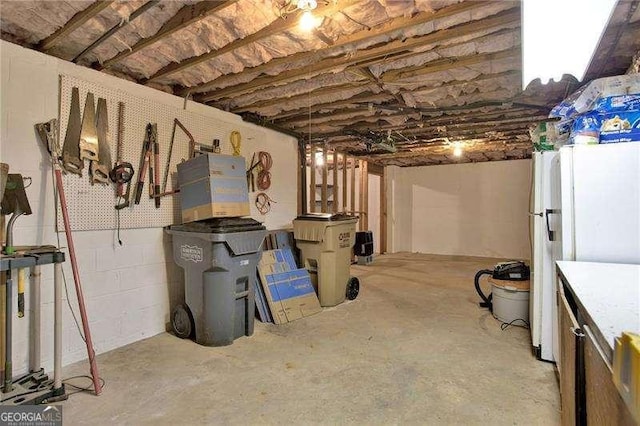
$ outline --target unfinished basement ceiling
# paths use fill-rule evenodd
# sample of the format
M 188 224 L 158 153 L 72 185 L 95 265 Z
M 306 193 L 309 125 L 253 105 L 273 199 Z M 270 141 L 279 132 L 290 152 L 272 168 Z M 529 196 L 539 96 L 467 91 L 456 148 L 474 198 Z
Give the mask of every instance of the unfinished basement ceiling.
M 4 1 L 0 5 L 2 38 L 43 52 L 242 115 L 248 120 L 290 131 L 309 141 L 363 157 L 375 163 L 405 166 L 525 158 L 532 153 L 527 127 L 545 118 L 550 108 L 577 87 L 575 80 L 569 79 L 543 86 L 534 82 L 522 93 L 521 84 L 520 2 L 514 1 L 393 0 L 357 0 L 320 1 L 314 15 L 323 17 L 320 27 L 308 33 L 298 27 L 300 12 L 287 0 L 171 1 Z M 640 46 L 640 10 L 637 1 L 620 1 L 587 73 L 587 78 L 624 73 Z M 461 142 L 467 145 L 462 159 L 453 156 L 449 142 Z M 398 150 L 392 154 L 380 148 L 380 142 L 392 138 Z

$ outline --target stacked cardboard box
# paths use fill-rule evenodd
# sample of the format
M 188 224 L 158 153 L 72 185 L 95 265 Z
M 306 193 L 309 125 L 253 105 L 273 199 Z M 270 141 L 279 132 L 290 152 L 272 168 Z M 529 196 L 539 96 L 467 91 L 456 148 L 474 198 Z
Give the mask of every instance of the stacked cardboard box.
M 307 270 L 298 268 L 291 250 L 289 248 L 264 251 L 258 266 L 258 272 L 261 281 L 256 298 L 260 315 L 264 320 L 272 317 L 274 324 L 282 324 L 320 312 L 321 308 L 312 284 L 310 276 Z

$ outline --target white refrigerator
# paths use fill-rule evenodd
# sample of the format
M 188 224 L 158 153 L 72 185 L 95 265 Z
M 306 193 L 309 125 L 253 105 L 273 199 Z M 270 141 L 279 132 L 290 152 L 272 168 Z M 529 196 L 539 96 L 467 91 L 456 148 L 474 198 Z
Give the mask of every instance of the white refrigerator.
M 564 260 L 640 264 L 640 143 L 620 143 L 590 146 L 566 146 L 555 152 L 534 153 L 533 209 L 531 213 L 533 233 L 532 287 L 530 301 L 531 334 L 533 346 L 539 358 L 548 361 L 554 361 L 558 358 L 556 296 L 555 261 Z

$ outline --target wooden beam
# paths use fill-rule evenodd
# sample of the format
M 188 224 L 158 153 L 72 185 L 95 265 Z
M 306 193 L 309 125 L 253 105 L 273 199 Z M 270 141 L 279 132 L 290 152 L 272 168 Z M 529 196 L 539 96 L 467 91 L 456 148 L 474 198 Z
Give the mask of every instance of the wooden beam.
M 224 54 L 258 41 L 264 38 L 291 30 L 299 25 L 297 18 L 300 14 L 298 9 L 285 19 L 278 18 L 270 24 L 254 33 L 250 34 L 243 38 L 234 41 L 220 48 L 198 56 L 193 57 L 178 63 L 171 63 L 160 70 L 143 83 L 153 82 L 172 74 L 180 72 L 204 62 L 211 60 Z M 359 1 L 357 0 L 341 0 L 340 4 L 319 5 L 313 12 L 317 16 L 330 15 L 355 4 Z
M 395 98 L 399 105 L 406 106 L 406 104 L 404 100 L 399 92 L 393 92 L 387 89 L 380 79 L 371 72 L 368 67 L 358 67 L 359 71 L 371 82 L 377 86 L 382 92 L 386 92 Z
M 299 144 L 297 151 L 297 184 L 296 186 L 297 190 L 297 215 L 300 216 L 303 212 L 304 208 L 303 207 L 303 191 L 307 191 L 306 183 L 303 188 L 302 182 L 306 179 L 306 175 L 303 181 L 302 173 L 306 174 L 307 170 L 306 154 L 304 149 L 301 149 Z
M 356 161 L 355 157 L 351 157 L 351 177 L 350 200 L 350 211 L 355 212 L 356 210 L 355 200 L 356 184 Z
M 144 38 L 135 43 L 131 48 L 120 52 L 112 58 L 107 60 L 102 64 L 102 68 L 109 68 L 133 54 L 153 44 L 170 35 L 214 14 L 220 10 L 236 3 L 238 0 L 215 1 L 207 0 L 195 4 L 183 6 L 175 15 L 165 22 L 161 28 L 152 36 Z
M 333 160 L 332 162 L 333 166 L 332 189 L 332 202 L 333 200 L 332 209 L 332 213 L 337 213 L 339 205 L 338 192 L 338 185 L 339 187 L 338 178 L 338 164 L 339 166 L 338 158 L 338 154 L 336 150 L 333 150 Z
M 495 74 L 485 74 L 470 80 L 455 80 L 443 83 L 437 86 L 432 85 L 419 87 L 411 90 L 400 90 L 400 94 L 405 92 L 416 93 L 421 91 L 460 86 L 466 86 L 470 84 L 475 84 L 500 78 L 506 78 L 516 76 L 520 76 L 520 71 L 507 71 Z M 317 114 L 312 114 L 312 120 L 318 117 L 331 117 L 336 114 L 352 111 L 360 111 L 364 114 L 370 112 L 369 108 L 364 106 L 361 108 L 346 108 L 339 110 L 333 109 L 331 113 Z M 308 109 L 304 110 L 300 109 L 301 114 L 284 118 L 279 115 L 278 122 L 284 124 L 290 124 L 294 122 L 308 120 Z M 414 114 L 421 113 L 420 109 L 412 108 L 401 104 L 393 107 L 394 110 L 402 109 L 402 112 L 396 113 L 397 115 L 406 114 Z M 373 106 L 373 109 L 380 112 L 385 111 L 385 104 L 378 106 Z M 327 108 L 340 106 L 340 104 L 334 103 L 325 104 Z M 272 101 L 275 105 L 284 102 L 281 98 Z M 367 102 L 367 98 L 363 96 L 363 99 L 356 102 L 351 102 L 350 104 L 362 102 Z M 313 105 L 311 109 L 318 109 L 317 105 Z M 348 101 L 355 100 L 355 98 L 345 100 Z M 346 102 L 339 102 L 343 104 Z
M 282 97 L 271 98 L 266 100 L 252 102 L 235 108 L 231 108 L 231 112 L 238 113 L 248 111 L 254 111 L 263 108 L 275 105 L 278 105 L 289 102 L 297 102 L 309 100 L 309 97 L 316 97 L 329 95 L 342 92 L 348 90 L 350 90 L 370 84 L 368 81 L 354 81 L 349 83 L 326 87 L 324 86 L 318 88 L 302 94 L 287 97 L 288 92 L 284 92 Z
M 64 38 L 101 12 L 112 4 L 114 0 L 99 0 L 83 10 L 77 13 L 65 24 L 51 35 L 40 41 L 37 48 L 41 51 L 45 52 L 49 51 L 52 47 L 58 43 Z
M 348 35 L 341 37 L 331 46 L 335 48 L 348 44 L 360 42 L 380 36 L 394 36 L 398 32 L 407 28 L 427 23 L 431 21 L 478 8 L 487 4 L 480 2 L 466 2 L 443 8 L 435 12 L 425 11 L 417 14 L 411 17 L 399 17 L 377 26 Z M 318 58 L 318 51 L 310 51 L 308 52 L 302 52 L 285 57 L 273 59 L 267 63 L 244 70 L 243 72 L 250 72 L 256 76 L 273 74 L 272 70 L 284 64 Z M 180 95 L 183 96 L 189 93 L 199 93 L 218 88 L 226 87 L 229 80 L 235 79 L 236 75 L 227 75 L 193 87 L 184 89 Z
M 445 58 L 427 63 L 423 65 L 385 72 L 381 77 L 384 82 L 393 82 L 399 80 L 428 74 L 442 71 L 450 69 L 463 67 L 489 61 L 520 57 L 521 51 L 520 45 L 506 50 L 483 54 L 474 54 L 469 56 Z
M 309 107 L 302 107 L 280 113 L 269 118 L 276 120 L 283 120 L 287 118 L 301 118 L 306 113 L 308 117 L 309 111 L 313 113 L 325 109 L 330 110 L 349 105 L 356 105 L 366 103 L 378 104 L 393 98 L 386 93 L 380 93 L 376 94 L 368 92 L 364 92 L 348 99 L 312 105 Z M 362 105 L 358 108 L 366 109 L 367 105 Z
M 304 118 L 293 121 L 284 121 L 278 123 L 286 126 L 291 129 L 302 128 L 309 125 L 309 123 L 316 125 L 345 126 L 350 126 L 368 119 L 372 120 L 371 123 L 390 118 L 396 118 L 414 116 L 421 116 L 419 111 L 408 108 L 406 112 L 401 112 L 382 114 L 376 114 L 380 111 L 373 111 L 367 108 L 361 109 L 347 109 L 321 114 L 312 115 L 310 120 L 307 116 L 306 122 Z
M 380 232 L 379 241 L 380 253 L 383 254 L 387 252 L 387 201 L 386 178 L 386 171 L 383 165 L 382 167 L 382 175 L 380 178 Z
M 322 176 L 321 197 L 321 213 L 328 213 L 328 196 L 327 185 L 328 175 L 327 171 L 328 167 L 327 156 L 327 145 L 325 144 L 322 149 L 323 163 L 321 167 Z
M 348 161 L 346 153 L 343 153 L 342 156 L 342 211 L 345 212 L 348 210 L 347 205 L 347 177 Z
M 349 125 L 349 120 L 334 122 L 330 122 L 327 124 L 338 127 L 344 126 L 342 130 L 338 131 L 324 132 L 317 130 L 314 132 L 314 136 L 322 136 L 327 138 L 344 135 L 346 131 L 364 132 L 371 131 L 379 132 L 390 131 L 397 131 L 404 135 L 408 135 L 415 133 L 427 132 L 442 127 L 461 128 L 467 126 L 472 127 L 476 125 L 498 124 L 496 125 L 518 122 L 544 121 L 547 115 L 537 115 L 533 116 L 525 111 L 521 112 L 513 112 L 517 115 L 509 115 L 511 111 L 503 111 L 499 113 L 494 112 L 475 116 L 464 117 L 448 116 L 436 119 L 426 117 L 422 117 L 416 120 L 407 120 L 403 125 L 383 125 L 379 121 L 373 122 L 357 121 L 353 121 L 354 125 Z M 376 117 L 384 120 L 385 116 L 376 116 Z M 395 115 L 389 115 L 390 118 Z
M 314 146 L 310 145 L 310 173 L 309 198 L 309 212 L 313 213 L 316 212 L 316 155 L 316 151 Z
M 354 66 L 356 73 L 358 67 L 366 66 L 398 58 L 393 55 L 415 55 L 413 49 L 422 47 L 426 44 L 441 43 L 448 40 L 470 35 L 492 28 L 499 27 L 519 22 L 521 12 L 517 9 L 501 13 L 492 17 L 436 31 L 422 36 L 418 36 L 405 40 L 396 40 L 374 48 L 357 51 L 352 55 L 325 59 L 300 69 L 293 69 L 282 72 L 277 75 L 268 75 L 256 78 L 250 82 L 215 90 L 200 97 L 201 102 L 206 102 L 226 97 L 237 96 L 257 90 L 262 88 L 290 82 L 305 78 L 311 74 L 321 74 L 335 69 Z M 294 54 L 287 63 L 294 62 Z M 464 45 L 469 40 L 459 43 Z
M 111 28 L 72 59 L 72 62 L 76 63 L 117 32 L 122 28 L 139 17 L 149 9 L 153 7 L 161 1 L 157 0 L 150 0 L 131 13 L 126 21 L 122 21 L 111 27 Z
M 367 162 L 363 160 L 359 160 L 360 170 L 360 178 L 359 195 L 360 203 L 359 210 L 361 213 L 360 225 L 360 230 L 364 231 L 368 230 L 368 181 Z

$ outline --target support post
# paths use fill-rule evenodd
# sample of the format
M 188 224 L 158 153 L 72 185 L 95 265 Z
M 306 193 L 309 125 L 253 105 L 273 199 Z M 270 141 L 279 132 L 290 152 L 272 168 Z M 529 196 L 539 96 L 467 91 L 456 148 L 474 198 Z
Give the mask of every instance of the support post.
M 351 157 L 351 183 L 350 206 L 350 210 L 353 212 L 357 211 L 355 201 L 356 200 L 355 196 L 356 190 L 356 161 L 355 157 Z
M 30 311 L 31 309 L 30 328 L 30 344 L 29 357 L 30 357 L 29 366 L 30 372 L 38 371 L 41 367 L 41 330 L 40 326 L 41 320 L 41 275 L 40 266 L 36 265 L 31 268 Z
M 342 154 L 342 211 L 348 211 L 347 204 L 347 173 L 348 163 L 346 154 Z
M 314 147 L 310 145 L 310 175 L 309 198 L 310 202 L 309 203 L 309 211 L 313 213 L 316 212 L 316 152 Z
M 328 166 L 327 161 L 327 147 L 325 143 L 322 150 L 323 161 L 322 168 L 322 176 L 321 199 L 321 208 L 322 213 L 328 213 L 328 197 L 327 186 L 328 174 L 327 170 Z
M 333 154 L 333 159 L 332 163 L 333 167 L 332 195 L 333 204 L 332 205 L 332 213 L 337 213 L 339 204 L 338 195 L 338 164 L 339 166 L 338 157 L 338 153 L 334 149 Z

